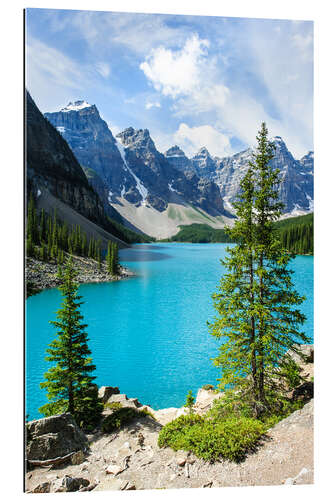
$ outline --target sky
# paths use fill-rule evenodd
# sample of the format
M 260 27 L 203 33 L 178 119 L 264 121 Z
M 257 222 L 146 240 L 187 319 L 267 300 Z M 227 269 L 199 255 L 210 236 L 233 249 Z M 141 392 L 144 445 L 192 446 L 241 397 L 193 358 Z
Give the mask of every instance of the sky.
M 128 127 L 148 128 L 158 150 L 164 152 L 176 143 L 190 158 L 202 147 L 207 147 L 212 156 L 228 156 L 255 144 L 257 132 L 262 122 L 266 122 L 271 137 L 280 135 L 295 158 L 300 158 L 313 148 L 313 23 L 309 21 L 280 20 L 102 12 L 40 9 L 26 9 L 26 85 L 41 112 L 58 111 L 72 101 L 83 99 L 96 106 L 114 135 Z

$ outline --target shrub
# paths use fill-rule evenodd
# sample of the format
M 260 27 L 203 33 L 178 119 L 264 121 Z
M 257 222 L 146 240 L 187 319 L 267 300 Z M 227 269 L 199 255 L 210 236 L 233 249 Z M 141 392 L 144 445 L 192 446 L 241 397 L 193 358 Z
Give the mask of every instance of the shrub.
M 121 408 L 122 406 L 123 405 L 119 402 L 107 402 L 105 403 L 104 404 L 104 408 L 107 409 L 117 410 Z
M 162 429 L 159 434 L 158 441 L 158 445 L 160 448 L 169 446 L 176 451 L 182 449 L 186 449 L 186 439 L 185 434 L 191 426 L 198 424 L 202 424 L 204 421 L 203 417 L 195 414 L 190 415 L 182 415 L 174 420 L 165 425 Z
M 202 388 L 202 389 L 207 390 L 213 390 L 216 388 L 211 384 L 205 384 Z
M 251 406 L 250 402 L 246 400 L 246 398 L 235 392 L 230 391 L 225 393 L 223 397 L 213 401 L 212 409 L 208 412 L 207 417 L 213 421 L 217 423 L 228 418 L 253 418 L 253 409 Z
M 107 416 L 103 421 L 102 426 L 102 431 L 105 433 L 113 432 L 119 429 L 133 420 L 137 418 L 143 418 L 147 416 L 154 418 L 147 410 L 140 411 L 136 409 L 128 407 L 123 407 L 115 410 L 112 414 Z
M 222 458 L 237 462 L 243 459 L 248 451 L 253 450 L 261 437 L 265 430 L 263 423 L 257 420 L 246 418 L 230 418 L 217 424 L 197 415 L 182 416 L 166 425 L 161 431 L 159 435 L 158 442 L 159 447 L 169 446 L 176 451 L 181 449 L 193 452 L 198 457 L 208 461 L 212 461 Z

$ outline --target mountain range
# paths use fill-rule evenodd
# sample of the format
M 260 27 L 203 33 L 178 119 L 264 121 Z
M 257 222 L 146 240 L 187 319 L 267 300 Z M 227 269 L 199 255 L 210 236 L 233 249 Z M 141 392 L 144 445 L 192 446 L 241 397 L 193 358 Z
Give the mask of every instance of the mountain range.
M 245 173 L 253 151 L 252 147 L 229 157 L 220 158 L 211 156 L 206 147 L 202 148 L 190 159 L 176 144 L 163 154 L 158 151 L 147 129 L 134 130 L 131 126 L 115 136 L 101 116 L 96 106 L 81 100 L 70 103 L 59 111 L 44 115 L 49 126 L 53 126 L 68 145 L 80 169 L 80 182 L 90 186 L 97 197 L 100 204 L 96 214 L 103 208 L 103 213 L 124 223 L 137 230 L 159 238 L 169 237 L 177 233 L 179 224 L 205 223 L 217 229 L 233 222 L 233 203 L 238 195 L 240 180 Z M 273 166 L 280 169 L 281 182 L 280 197 L 284 203 L 286 214 L 306 213 L 313 210 L 313 151 L 309 153 L 299 160 L 294 159 L 281 137 L 275 137 L 273 141 L 276 149 Z M 32 176 L 36 180 L 36 173 Z

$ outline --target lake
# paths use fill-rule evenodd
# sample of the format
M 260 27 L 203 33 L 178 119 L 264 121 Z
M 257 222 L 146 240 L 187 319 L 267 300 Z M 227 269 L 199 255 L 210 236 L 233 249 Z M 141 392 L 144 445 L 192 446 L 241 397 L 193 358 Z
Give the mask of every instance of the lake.
M 120 252 L 120 262 L 135 272 L 138 276 L 121 281 L 80 285 L 79 291 L 83 298 L 82 312 L 88 327 L 89 344 L 96 367 L 96 382 L 99 386 L 104 385 L 118 386 L 121 393 L 126 393 L 130 397 L 137 397 L 141 403 L 150 405 L 155 409 L 183 406 L 189 388 L 195 395 L 199 388 L 208 383 L 215 384 L 220 372 L 212 363 L 211 359 L 217 355 L 219 342 L 208 333 L 207 320 L 213 320 L 214 312 L 211 296 L 216 290 L 223 270 L 219 260 L 225 256 L 227 244 L 162 244 L 136 245 Z M 38 386 L 51 363 L 44 361 L 46 347 L 55 337 L 55 329 L 50 323 L 60 306 L 61 296 L 57 289 L 49 289 L 27 299 L 26 308 L 26 413 L 30 419 L 41 418 L 38 408 L 47 402 L 46 392 Z M 307 297 L 301 308 L 308 318 L 302 329 L 312 338 L 313 334 L 313 256 L 297 256 L 290 266 L 295 271 L 293 281 L 299 293 Z

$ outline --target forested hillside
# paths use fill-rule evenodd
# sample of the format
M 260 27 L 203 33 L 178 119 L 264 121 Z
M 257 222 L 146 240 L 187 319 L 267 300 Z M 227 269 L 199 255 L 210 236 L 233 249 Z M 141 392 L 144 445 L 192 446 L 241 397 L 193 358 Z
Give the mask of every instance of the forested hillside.
M 313 213 L 305 215 L 282 220 L 275 223 L 275 226 L 280 235 L 283 245 L 290 251 L 296 254 L 313 254 L 314 249 L 313 240 L 313 226 L 314 220 Z
M 313 213 L 292 218 L 284 219 L 274 223 L 276 230 L 280 237 L 285 248 L 294 253 L 299 254 L 313 254 Z M 204 243 L 231 242 L 230 238 L 223 229 L 216 229 L 204 224 L 193 224 L 186 226 L 181 226 L 178 233 L 166 241 L 200 243 Z

